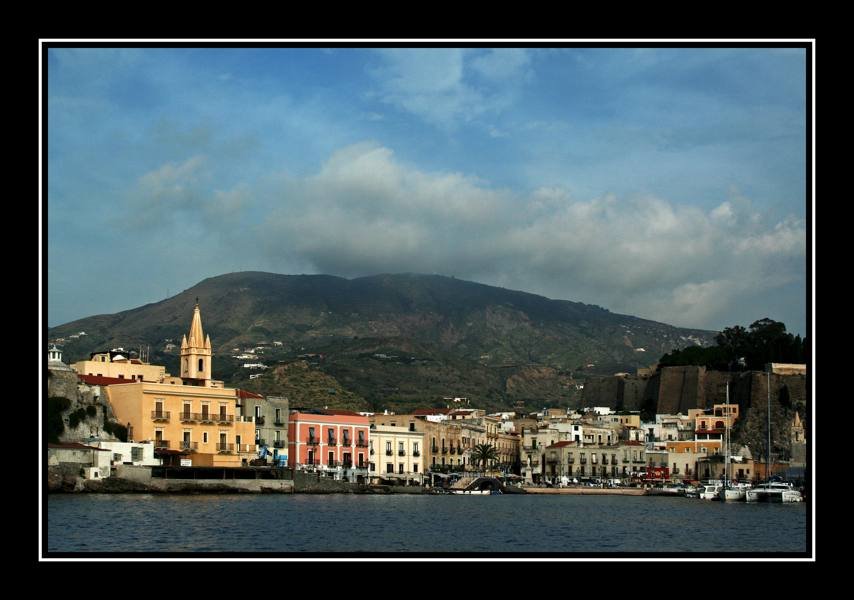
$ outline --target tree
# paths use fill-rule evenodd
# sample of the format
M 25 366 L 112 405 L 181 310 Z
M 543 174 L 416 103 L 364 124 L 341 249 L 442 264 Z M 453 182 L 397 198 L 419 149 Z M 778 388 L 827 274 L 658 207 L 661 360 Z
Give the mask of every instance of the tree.
M 496 449 L 492 445 L 486 444 L 478 444 L 473 447 L 471 454 L 471 460 L 476 465 L 481 464 L 484 472 L 487 470 L 489 463 L 499 459 Z

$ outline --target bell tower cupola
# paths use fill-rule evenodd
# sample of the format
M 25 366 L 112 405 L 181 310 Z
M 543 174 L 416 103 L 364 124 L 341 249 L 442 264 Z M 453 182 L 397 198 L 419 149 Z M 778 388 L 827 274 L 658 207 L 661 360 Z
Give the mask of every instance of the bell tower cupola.
M 210 338 L 203 333 L 200 310 L 197 297 L 189 332 L 183 336 L 181 346 L 181 379 L 192 380 L 192 384 L 203 386 L 210 386 L 212 367 L 211 363 L 212 353 Z

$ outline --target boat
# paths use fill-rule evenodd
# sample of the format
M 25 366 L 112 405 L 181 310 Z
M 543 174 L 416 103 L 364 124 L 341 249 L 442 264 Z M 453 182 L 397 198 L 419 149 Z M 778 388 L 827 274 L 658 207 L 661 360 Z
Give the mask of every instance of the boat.
M 746 496 L 745 498 L 747 502 L 773 502 L 794 503 L 803 501 L 803 497 L 800 491 L 794 488 L 793 484 L 789 482 L 779 481 L 760 484 L 750 489 L 746 490 Z
M 744 501 L 746 498 L 746 493 L 750 486 L 749 484 L 737 483 L 733 486 L 724 488 L 721 493 L 721 500 L 726 501 Z
M 723 488 L 723 483 L 719 482 L 709 482 L 703 484 L 699 492 L 699 498 L 707 500 L 720 500 L 720 493 Z
M 729 382 L 726 383 L 726 400 L 727 412 L 726 416 L 725 445 L 724 484 L 718 493 L 719 497 L 718 499 L 725 502 L 730 501 L 741 501 L 745 500 L 745 490 L 743 486 L 739 484 L 731 488 L 731 471 L 729 450 L 730 448 L 730 421 L 731 417 L 729 395 Z

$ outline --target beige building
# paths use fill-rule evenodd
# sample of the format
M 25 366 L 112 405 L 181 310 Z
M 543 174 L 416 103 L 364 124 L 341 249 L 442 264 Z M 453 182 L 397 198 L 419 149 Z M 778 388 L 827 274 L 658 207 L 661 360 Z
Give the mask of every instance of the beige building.
M 211 366 L 210 338 L 203 335 L 199 305 L 196 303 L 189 335 L 184 337 L 181 356 L 182 372 L 187 378 L 174 378 L 182 383 L 159 383 L 136 379 L 136 383 L 118 384 L 105 386 L 110 404 L 117 419 L 128 426 L 128 441 L 153 441 L 158 454 L 196 466 L 239 467 L 256 457 L 254 416 L 239 416 L 237 390 L 222 387 L 221 383 L 210 380 Z
M 70 365 L 78 374 L 136 381 L 162 383 L 167 376 L 164 366 L 151 365 L 138 359 L 129 358 L 129 354 L 119 347 L 113 350 L 91 353 L 89 360 L 78 361 Z
M 377 425 L 373 424 L 370 426 L 369 445 L 369 478 L 378 483 L 382 480 L 403 482 L 407 485 L 413 484 L 422 485 L 424 481 L 424 434 L 405 426 Z

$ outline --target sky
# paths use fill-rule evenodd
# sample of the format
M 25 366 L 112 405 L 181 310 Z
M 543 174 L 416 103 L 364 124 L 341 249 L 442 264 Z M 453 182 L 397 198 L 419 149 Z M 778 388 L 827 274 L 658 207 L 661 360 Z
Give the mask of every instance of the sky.
M 330 274 L 349 278 L 382 273 L 433 273 L 589 304 L 682 327 L 718 330 L 768 317 L 785 323 L 791 333 L 806 334 L 807 211 L 813 206 L 806 189 L 806 51 L 802 48 L 619 48 L 473 47 L 461 48 L 189 48 L 49 48 L 46 58 L 44 189 L 48 326 L 130 309 L 180 293 L 208 277 L 249 270 L 288 274 Z

